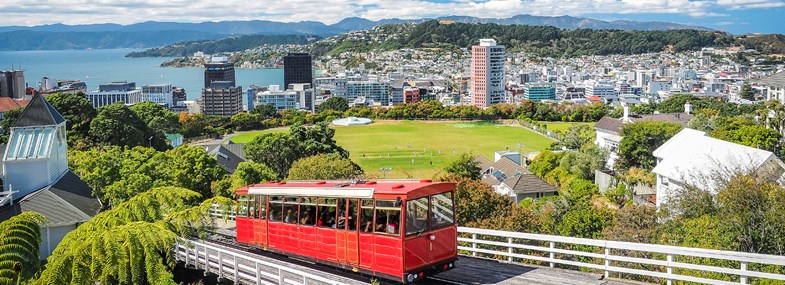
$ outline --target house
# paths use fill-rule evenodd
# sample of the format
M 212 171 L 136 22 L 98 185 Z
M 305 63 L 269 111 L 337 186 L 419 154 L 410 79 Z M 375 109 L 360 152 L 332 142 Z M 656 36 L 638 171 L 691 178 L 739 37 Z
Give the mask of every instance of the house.
M 781 103 L 785 104 L 785 71 L 779 72 L 773 75 L 758 81 L 759 84 L 764 84 L 768 87 L 767 96 L 767 100 L 777 100 Z
M 66 121 L 41 95 L 35 95 L 11 128 L 8 145 L 4 148 L 2 160 L 3 177 L 3 188 L 0 192 L 0 222 L 25 211 L 37 212 L 48 218 L 41 228 L 43 243 L 40 249 L 40 258 L 46 259 L 66 234 L 98 213 L 102 207 L 100 201 L 92 195 L 92 189 L 68 168 L 67 154 Z
M 166 140 L 173 148 L 177 147 L 183 144 L 183 135 L 174 133 L 175 134 L 171 134 L 167 133 L 166 135 L 165 133 Z
M 785 172 L 785 164 L 772 152 L 717 139 L 707 136 L 705 132 L 692 129 L 685 128 L 653 152 L 657 160 L 657 165 L 652 171 L 656 176 L 656 204 L 658 209 L 686 187 L 691 186 L 716 194 L 722 180 L 730 178 L 740 173 L 755 173 L 765 175 L 774 181 L 780 180 Z
M 482 156 L 477 156 L 476 159 L 479 163 L 482 171 L 482 182 L 492 187 L 495 192 L 509 197 L 517 203 L 527 198 L 539 198 L 549 196 L 557 195 L 558 189 L 552 186 L 532 173 L 525 167 L 515 162 L 520 160 L 520 153 L 509 151 L 496 153 L 494 163 Z
M 609 154 L 607 163 L 607 167 L 612 169 L 615 162 L 619 157 L 618 152 L 619 146 L 622 139 L 620 135 L 621 130 L 624 124 L 633 123 L 643 121 L 674 122 L 686 127 L 688 122 L 693 118 L 691 104 L 687 102 L 684 113 L 672 113 L 656 114 L 634 115 L 630 114 L 629 107 L 624 105 L 624 113 L 623 117 L 618 119 L 605 116 L 595 124 L 594 128 L 596 132 L 595 144 L 602 148 L 608 150 Z
M 240 163 L 246 161 L 244 148 L 244 144 L 237 144 L 230 141 L 226 144 L 207 145 L 203 145 L 207 153 L 215 158 L 220 166 L 229 174 L 234 173 Z

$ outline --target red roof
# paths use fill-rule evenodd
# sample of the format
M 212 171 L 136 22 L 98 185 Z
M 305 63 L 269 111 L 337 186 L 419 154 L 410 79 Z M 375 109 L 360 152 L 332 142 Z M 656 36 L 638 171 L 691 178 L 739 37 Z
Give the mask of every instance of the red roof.
M 31 100 L 16 100 L 12 98 L 4 97 L 0 97 L 0 113 L 4 113 L 8 111 L 25 107 L 30 101 Z
M 594 102 L 598 102 L 602 100 L 601 97 L 597 96 L 591 96 L 586 99 L 589 101 Z
M 273 182 L 265 184 L 253 184 L 236 190 L 236 193 L 241 195 L 247 194 L 250 187 L 301 188 L 319 188 L 342 189 L 365 189 L 372 188 L 374 195 L 403 195 L 412 197 L 450 191 L 455 188 L 455 183 L 445 182 L 433 182 L 430 180 L 380 180 L 378 181 L 372 180 L 365 182 L 352 184 L 346 181 L 302 181 L 280 182 Z

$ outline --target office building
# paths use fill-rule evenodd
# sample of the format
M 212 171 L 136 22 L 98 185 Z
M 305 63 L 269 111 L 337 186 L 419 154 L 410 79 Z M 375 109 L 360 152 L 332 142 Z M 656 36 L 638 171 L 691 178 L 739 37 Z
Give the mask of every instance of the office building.
M 295 92 L 299 101 L 298 104 L 300 109 L 307 110 L 311 112 L 315 112 L 315 93 L 313 88 L 311 84 L 307 83 L 293 83 L 288 86 L 287 91 L 290 90 Z
M 479 45 L 472 47 L 471 72 L 471 93 L 473 105 L 482 108 L 495 104 L 504 102 L 505 95 L 504 82 L 504 71 L 505 49 L 504 45 L 497 45 L 495 40 L 491 39 L 481 39 Z
M 616 89 L 614 85 L 608 82 L 604 81 L 597 82 L 590 82 L 586 85 L 585 89 L 585 93 L 586 97 L 597 96 L 601 98 L 612 98 L 616 96 Z
M 142 89 L 136 88 L 135 82 L 119 81 L 115 81 L 110 83 L 99 85 L 98 91 L 91 91 L 86 94 L 88 99 L 96 109 L 105 106 L 118 102 L 122 102 L 127 105 L 132 105 L 143 101 L 144 96 L 143 95 Z
M 524 86 L 524 98 L 531 101 L 538 102 L 544 100 L 556 100 L 556 91 L 554 83 L 540 82 L 537 83 L 526 83 Z
M 172 105 L 170 108 L 171 111 L 176 112 L 184 112 L 188 111 L 186 106 L 185 101 L 187 101 L 187 96 L 186 92 L 184 88 L 176 87 L 175 86 L 172 92 Z
M 209 88 L 202 89 L 201 98 L 199 104 L 201 113 L 205 115 L 232 116 L 243 111 L 242 97 L 243 93 L 242 87 L 238 87 L 232 86 L 234 82 L 226 81 L 216 81 L 211 83 Z
M 568 100 L 574 100 L 585 99 L 585 88 L 572 87 L 568 87 L 563 94 L 563 98 L 561 99 Z
M 23 99 L 25 95 L 26 90 L 26 86 L 23 71 L 21 70 L 11 70 L 9 71 L 0 71 L 0 97 L 3 97 L 17 99 Z
M 213 57 L 209 63 L 205 63 L 204 82 L 204 88 L 210 88 L 210 83 L 217 81 L 226 81 L 231 82 L 231 87 L 236 85 L 235 75 L 234 64 L 228 61 L 227 57 Z
M 253 105 L 259 105 L 268 104 L 274 106 L 278 112 L 279 111 L 290 109 L 297 109 L 312 110 L 315 99 L 314 98 L 313 89 L 311 89 L 309 84 L 292 84 L 293 89 L 285 90 L 281 90 L 278 85 L 270 85 L 268 90 L 258 93 L 254 96 Z
M 414 103 L 419 102 L 421 101 L 420 90 L 419 88 L 408 86 L 407 86 L 403 88 L 404 102 L 407 103 Z
M 256 94 L 260 92 L 268 91 L 268 87 L 255 84 L 251 84 L 246 91 L 246 95 L 247 109 L 250 113 L 254 108 L 256 105 L 255 106 L 254 99 Z
M 389 83 L 385 82 L 367 81 L 349 81 L 347 84 L 346 99 L 351 104 L 359 99 L 364 99 L 362 101 L 364 105 L 389 105 L 389 100 L 390 90 Z
M 283 58 L 284 70 L 284 86 L 287 87 L 294 83 L 304 83 L 313 84 L 312 61 L 311 55 L 307 53 L 288 53 L 288 55 Z
M 161 84 L 157 85 L 146 85 L 142 87 L 143 101 L 150 101 L 163 106 L 170 108 L 173 104 L 173 88 L 171 84 Z

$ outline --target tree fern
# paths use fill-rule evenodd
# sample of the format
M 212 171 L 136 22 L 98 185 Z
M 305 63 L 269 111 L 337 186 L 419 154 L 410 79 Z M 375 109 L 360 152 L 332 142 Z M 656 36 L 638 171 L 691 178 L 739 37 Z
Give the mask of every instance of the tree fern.
M 24 212 L 1 223 L 0 224 L 0 284 L 16 284 L 33 276 L 38 270 L 40 265 L 39 248 L 41 241 L 40 225 L 47 219 L 43 216 L 34 212 Z

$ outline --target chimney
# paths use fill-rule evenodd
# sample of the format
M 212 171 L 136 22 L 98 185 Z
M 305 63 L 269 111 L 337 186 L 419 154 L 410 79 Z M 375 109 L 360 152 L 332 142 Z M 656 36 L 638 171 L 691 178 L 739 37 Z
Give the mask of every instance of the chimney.
M 693 111 L 692 106 L 690 101 L 687 101 L 684 106 L 684 113 L 691 114 L 692 114 Z

